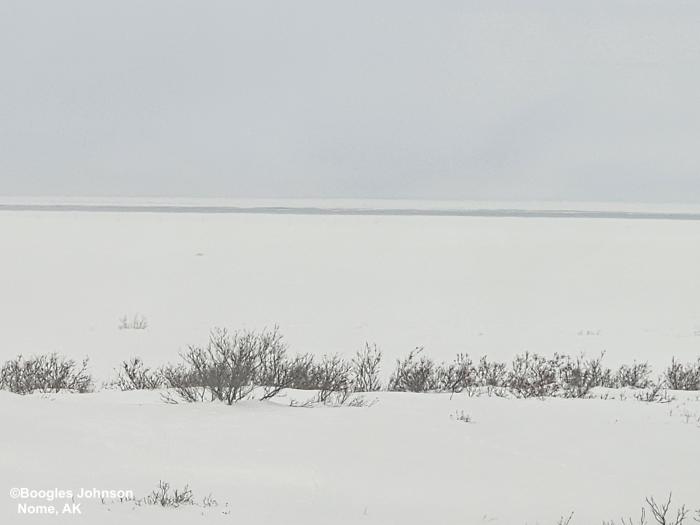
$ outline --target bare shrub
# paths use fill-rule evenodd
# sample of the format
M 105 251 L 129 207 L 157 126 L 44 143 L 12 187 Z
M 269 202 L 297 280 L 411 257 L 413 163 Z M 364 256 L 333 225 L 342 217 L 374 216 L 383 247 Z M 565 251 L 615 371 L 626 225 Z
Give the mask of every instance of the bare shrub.
M 631 365 L 622 365 L 617 371 L 614 382 L 616 387 L 648 388 L 652 383 L 650 376 L 652 371 L 648 363 L 639 363 L 635 362 Z
M 180 490 L 171 488 L 170 484 L 164 481 L 160 481 L 157 489 L 153 490 L 149 495 L 134 501 L 138 505 L 152 505 L 164 507 L 177 508 L 181 506 L 188 506 L 211 507 L 218 505 L 217 501 L 210 495 L 206 496 L 199 502 L 195 499 L 192 491 L 187 484 Z
M 354 407 L 356 408 L 372 406 L 379 401 L 376 399 L 368 400 L 362 395 L 353 392 L 349 391 L 344 391 L 332 392 L 325 401 L 321 401 L 317 396 L 316 400 L 311 400 L 312 402 L 321 403 L 324 405 L 334 407 Z
M 466 413 L 462 410 L 458 411 L 455 411 L 452 415 L 451 413 L 450 418 L 461 422 L 468 423 L 472 422 L 472 417 L 468 414 Z
M 667 389 L 665 387 L 665 383 L 661 378 L 655 382 L 649 382 L 649 385 L 645 388 L 641 389 L 634 394 L 634 398 L 640 401 L 654 403 L 670 403 L 673 399 L 668 393 Z
M 202 375 L 192 368 L 183 364 L 169 365 L 163 368 L 162 373 L 167 387 L 173 389 L 179 398 L 187 402 L 202 402 L 208 399 L 213 402 L 214 397 L 209 394 L 206 382 Z M 176 403 L 177 399 L 167 392 L 162 395 L 165 401 L 172 403 Z
M 352 387 L 355 392 L 372 392 L 381 390 L 380 371 L 380 367 L 382 355 L 381 351 L 376 344 L 372 345 L 366 342 L 364 348 L 356 353 L 352 360 L 351 377 L 352 375 Z
M 506 385 L 516 396 L 524 398 L 553 396 L 559 388 L 559 370 L 562 366 L 565 359 L 557 354 L 551 359 L 527 352 L 523 355 L 517 355 L 513 361 L 507 377 Z
M 264 331 L 257 337 L 257 350 L 258 368 L 255 374 L 254 381 L 264 388 L 261 400 L 269 399 L 277 395 L 282 390 L 291 386 L 293 382 L 293 368 L 290 364 L 287 357 L 287 348 L 276 326 L 272 331 Z
M 340 391 L 338 392 L 333 392 L 321 402 L 318 395 L 316 397 L 304 400 L 291 400 L 288 406 L 295 408 L 312 408 L 319 404 L 332 407 L 370 407 L 377 403 L 378 399 L 374 399 L 368 400 L 362 395 L 348 391 Z
M 287 349 L 277 328 L 270 331 L 229 333 L 219 329 L 211 332 L 207 347 L 192 346 L 181 356 L 184 363 L 164 368 L 163 373 L 166 383 L 182 399 L 189 402 L 195 402 L 207 400 L 224 402 L 230 405 L 254 395 L 256 388 L 262 388 L 259 400 L 270 399 L 286 388 L 318 390 L 317 399 L 325 404 L 332 396 L 347 395 L 352 390 L 351 373 L 352 364 L 338 356 L 325 356 L 318 362 L 308 353 L 291 359 L 287 357 Z M 176 402 L 173 398 L 166 394 L 165 401 Z
M 88 359 L 86 358 L 79 364 L 72 360 L 53 353 L 46 355 L 39 355 L 26 359 L 21 355 L 12 360 L 5 362 L 0 371 L 0 388 L 19 394 L 30 394 L 34 392 L 51 393 L 57 393 L 64 390 L 80 393 L 90 392 L 93 385 L 92 377 L 87 370 Z
M 176 391 L 182 399 L 189 402 L 202 401 L 209 396 L 210 401 L 218 400 L 230 405 L 248 397 L 258 385 L 262 385 L 264 389 L 263 399 L 268 399 L 292 382 L 286 362 L 286 350 L 277 329 L 260 333 L 250 332 L 235 332 L 231 334 L 222 329 L 216 329 L 211 332 L 207 347 L 190 346 L 187 352 L 181 355 L 184 364 L 166 367 L 163 372 L 167 385 Z
M 671 364 L 666 370 L 664 376 L 668 387 L 673 390 L 684 390 L 691 391 L 700 390 L 700 359 L 695 363 L 681 364 L 673 357 Z
M 658 525 L 681 525 L 687 517 L 688 511 L 684 505 L 677 509 L 675 515 L 673 513 L 669 514 L 671 505 L 672 494 L 669 494 L 668 500 L 664 503 L 657 503 L 652 496 L 651 498 L 646 498 L 646 502 L 650 509 L 652 515 Z
M 361 376 L 366 382 L 361 384 L 378 390 L 378 380 L 377 376 L 380 353 L 376 350 L 370 347 L 363 352 L 359 352 L 352 361 L 347 361 L 337 355 L 325 355 L 317 362 L 308 354 L 298 356 L 289 364 L 293 380 L 292 388 L 317 391 L 314 398 L 304 401 L 291 400 L 290 406 L 297 407 L 309 408 L 318 403 L 331 406 L 370 406 L 374 402 L 368 402 L 361 396 L 355 393 L 360 391 L 356 385 L 358 370 L 362 372 Z
M 480 360 L 476 371 L 478 384 L 482 386 L 493 387 L 502 387 L 505 385 L 507 378 L 507 366 L 505 363 L 495 362 L 489 362 L 486 356 L 483 356 Z
M 329 356 L 324 355 L 320 362 L 314 365 L 312 369 L 312 375 L 315 387 L 319 391 L 317 398 L 319 402 L 324 403 L 328 402 L 333 397 L 338 398 L 335 403 L 344 404 L 348 397 L 351 385 L 350 374 L 352 366 L 350 362 L 343 360 L 339 355 Z
M 108 387 L 113 387 L 123 391 L 136 390 L 150 390 L 162 388 L 166 382 L 162 370 L 147 368 L 140 358 L 136 357 L 127 361 L 123 361 L 118 370 L 117 378 L 107 384 Z
M 251 393 L 255 387 L 254 378 L 258 362 L 253 343 L 251 339 L 252 334 L 244 334 L 240 336 L 237 332 L 231 335 L 225 330 L 216 330 L 211 333 L 209 344 L 205 347 L 191 346 L 182 357 L 190 371 L 190 381 L 194 380 L 195 385 L 206 387 L 212 400 L 218 400 L 230 405 L 243 399 Z
M 648 525 L 652 523 L 659 525 L 683 525 L 688 515 L 688 511 L 684 505 L 677 509 L 674 514 L 671 510 L 671 502 L 672 496 L 670 493 L 668 499 L 663 503 L 657 503 L 653 497 L 649 497 L 645 499 L 645 506 L 641 507 L 639 520 L 635 520 L 630 517 L 626 519 L 622 518 L 620 521 L 622 525 Z M 615 525 L 615 521 L 607 521 L 602 525 Z M 647 508 L 653 521 L 649 521 L 647 515 Z
M 317 388 L 317 382 L 314 376 L 314 365 L 315 367 L 314 357 L 310 354 L 302 354 L 295 357 L 289 364 L 290 384 L 290 388 L 305 390 L 313 390 Z
M 120 318 L 119 321 L 118 329 L 123 330 L 145 330 L 148 326 L 148 322 L 145 316 L 139 314 L 135 314 L 131 319 L 126 315 Z
M 376 398 L 368 400 L 363 396 L 357 395 L 353 395 L 346 401 L 345 405 L 351 407 L 370 407 L 375 405 L 379 400 Z
M 158 505 L 164 507 L 178 507 L 182 505 L 193 505 L 194 501 L 192 492 L 187 484 L 182 490 L 175 489 L 171 490 L 169 483 L 160 481 L 157 489 L 147 496 L 142 499 L 143 503 L 147 505 Z
M 389 381 L 388 390 L 393 391 L 426 392 L 437 390 L 439 386 L 438 373 L 438 368 L 431 359 L 420 355 L 424 348 L 420 347 L 413 351 L 403 360 L 397 360 L 396 368 Z
M 437 390 L 455 393 L 462 392 L 464 389 L 472 387 L 478 384 L 477 372 L 472 360 L 467 354 L 458 354 L 454 361 L 449 364 L 444 364 L 438 367 L 436 372 L 437 386 Z
M 292 399 L 289 404 L 290 407 L 295 408 L 313 408 L 315 403 L 315 399 L 309 399 L 301 401 L 296 400 Z
M 561 516 L 557 523 L 557 525 L 570 525 L 573 518 L 573 512 L 566 516 Z
M 587 396 L 593 387 L 613 385 L 611 370 L 603 367 L 602 362 L 604 355 L 602 353 L 599 357 L 595 358 L 586 359 L 583 355 L 573 358 L 566 356 L 560 359 L 559 378 L 561 393 L 564 397 L 570 397 L 579 398 Z

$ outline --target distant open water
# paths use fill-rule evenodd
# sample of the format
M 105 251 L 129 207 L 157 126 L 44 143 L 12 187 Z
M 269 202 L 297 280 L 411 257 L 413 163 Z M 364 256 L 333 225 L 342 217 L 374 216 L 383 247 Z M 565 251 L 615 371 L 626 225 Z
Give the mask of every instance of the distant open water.
M 497 217 L 524 218 L 567 218 L 673 220 L 700 221 L 700 213 L 667 212 L 557 210 L 489 209 L 406 209 L 338 208 L 304 207 L 257 207 L 209 206 L 145 205 L 93 205 L 71 204 L 0 204 L 0 211 L 94 212 L 131 213 L 179 213 L 202 214 L 267 214 L 290 215 L 336 215 L 359 216 L 426 216 L 449 217 Z

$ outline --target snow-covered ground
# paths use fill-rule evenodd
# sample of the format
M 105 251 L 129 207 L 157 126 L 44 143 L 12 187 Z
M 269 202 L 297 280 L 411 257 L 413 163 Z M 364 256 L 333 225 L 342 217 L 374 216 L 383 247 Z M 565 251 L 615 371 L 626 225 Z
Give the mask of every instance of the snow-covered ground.
M 505 360 L 522 351 L 606 354 L 610 366 L 623 361 L 646 360 L 660 368 L 674 356 L 686 361 L 696 358 L 700 347 L 700 228 L 696 221 L 477 218 L 473 217 L 321 216 L 294 215 L 1 212 L 0 217 L 0 274 L 2 338 L 0 360 L 22 353 L 57 351 L 78 358 L 89 354 L 95 375 L 106 377 L 120 360 L 137 354 L 153 365 L 173 359 L 188 344 L 204 342 L 212 326 L 257 329 L 278 324 L 292 351 L 353 354 L 366 340 L 378 343 L 389 362 L 419 345 L 437 359 L 451 359 L 458 351 Z M 145 315 L 147 330 L 118 330 L 121 316 Z
M 88 356 L 97 381 L 108 378 L 120 360 L 137 355 L 153 366 L 173 360 L 187 344 L 204 342 L 212 326 L 257 329 L 278 324 L 292 352 L 353 354 L 368 339 L 385 350 L 384 370 L 417 345 L 437 359 L 452 359 L 458 351 L 507 360 L 520 351 L 606 354 L 608 365 L 637 360 L 662 368 L 674 356 L 687 362 L 700 356 L 700 227 L 693 221 L 447 217 L 27 212 L 0 212 L 0 358 L 55 351 L 76 358 Z M 293 408 L 289 400 L 309 397 L 308 393 L 289 391 L 270 402 L 247 401 L 232 407 L 216 404 L 165 404 L 157 391 L 19 396 L 0 391 L 0 523 L 272 523 L 477 524 L 549 524 L 574 511 L 572 524 L 590 524 L 637 514 L 645 496 L 665 497 L 672 490 L 674 501 L 700 509 L 700 395 L 680 392 L 670 404 L 643 403 L 632 398 L 524 400 L 432 394 L 378 393 L 373 406 Z M 20 516 L 9 489 L 128 489 L 143 498 L 161 479 L 181 488 L 188 483 L 198 499 L 211 493 L 220 505 L 210 508 L 161 509 L 117 502 L 81 501 L 83 516 Z M 119 330 L 121 316 L 145 315 L 149 326 L 143 330 Z M 463 412 L 471 422 L 455 418 Z
M 680 393 L 671 404 L 653 404 L 631 400 L 518 400 L 460 395 L 385 393 L 366 396 L 379 402 L 368 408 L 290 408 L 289 398 L 305 399 L 309 393 L 289 392 L 271 402 L 250 401 L 231 407 L 219 404 L 165 405 L 157 392 L 101 392 L 94 394 L 21 397 L 0 392 L 0 406 L 3 428 L 0 434 L 0 488 L 4 496 L 13 487 L 72 489 L 77 495 L 79 488 L 128 489 L 142 498 L 164 480 L 179 488 L 188 483 L 198 499 L 211 493 L 220 505 L 208 509 L 183 507 L 173 510 L 81 499 L 82 523 L 231 523 L 264 524 L 279 523 L 319 525 L 353 523 L 390 524 L 556 524 L 560 516 L 574 512 L 574 524 L 596 524 L 625 515 L 637 515 L 645 495 L 663 499 L 672 490 L 674 501 L 700 507 L 698 468 L 700 464 L 700 396 Z M 0 503 L 1 523 L 74 523 L 77 518 L 69 514 L 56 517 L 16 515 L 18 501 L 5 496 Z M 454 419 L 463 412 L 472 422 Z M 53 501 L 61 509 L 65 500 Z

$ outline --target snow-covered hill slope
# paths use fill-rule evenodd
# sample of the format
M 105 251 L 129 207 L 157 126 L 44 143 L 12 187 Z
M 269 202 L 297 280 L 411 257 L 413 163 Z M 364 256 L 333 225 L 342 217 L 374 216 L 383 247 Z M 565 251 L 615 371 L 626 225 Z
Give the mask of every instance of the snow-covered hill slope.
M 369 407 L 289 407 L 289 400 L 309 398 L 309 392 L 289 391 L 272 402 L 250 401 L 231 407 L 219 404 L 173 405 L 163 403 L 158 392 L 107 392 L 23 397 L 0 392 L 0 492 L 0 520 L 3 524 L 38 523 L 145 523 L 356 524 L 555 524 L 560 516 L 574 512 L 574 524 L 596 524 L 625 515 L 637 515 L 644 496 L 666 497 L 671 490 L 675 501 L 700 508 L 697 467 L 700 463 L 700 401 L 696 393 L 679 393 L 671 404 L 648 404 L 631 399 L 523 400 L 431 394 L 383 393 L 366 396 L 377 403 Z M 80 499 L 82 516 L 17 516 L 17 501 L 7 496 L 12 487 L 39 489 L 128 489 L 141 498 L 157 487 L 160 479 L 180 488 L 188 483 L 198 500 L 211 493 L 218 507 L 166 509 Z M 463 413 L 471 423 L 455 418 Z

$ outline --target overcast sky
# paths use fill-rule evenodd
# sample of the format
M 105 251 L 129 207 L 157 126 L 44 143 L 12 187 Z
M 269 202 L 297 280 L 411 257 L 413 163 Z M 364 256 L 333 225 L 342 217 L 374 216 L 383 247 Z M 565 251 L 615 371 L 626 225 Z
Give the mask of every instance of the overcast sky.
M 0 0 L 0 195 L 422 198 L 426 199 L 700 201 L 700 2 L 665 0 L 423 0 L 200 0 Z

